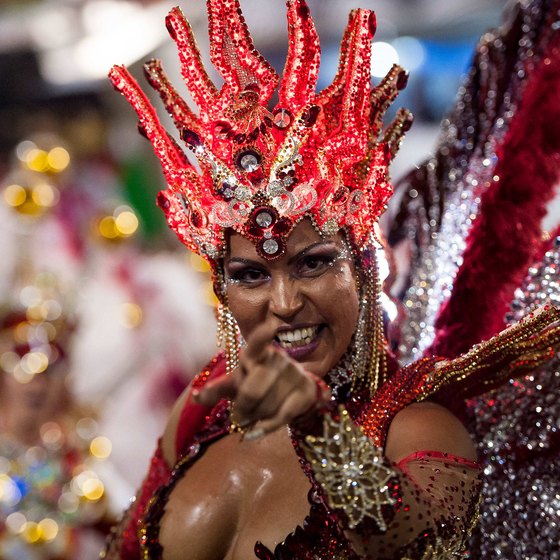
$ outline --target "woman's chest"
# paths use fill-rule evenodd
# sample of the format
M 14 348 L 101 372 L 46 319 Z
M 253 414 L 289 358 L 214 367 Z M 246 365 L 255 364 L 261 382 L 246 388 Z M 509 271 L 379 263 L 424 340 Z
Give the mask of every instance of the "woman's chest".
M 239 435 L 228 435 L 210 445 L 202 457 L 190 466 L 172 489 L 161 520 L 159 540 L 163 548 L 163 560 L 194 558 L 202 560 L 243 559 L 254 558 L 254 547 L 257 540 L 272 549 L 305 520 L 310 508 L 307 497 L 311 485 L 302 471 L 286 431 L 281 431 L 254 442 L 241 441 Z

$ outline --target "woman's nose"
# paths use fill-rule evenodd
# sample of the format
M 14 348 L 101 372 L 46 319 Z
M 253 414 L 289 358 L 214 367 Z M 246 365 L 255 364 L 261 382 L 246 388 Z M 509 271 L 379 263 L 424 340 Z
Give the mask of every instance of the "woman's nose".
M 304 300 L 298 281 L 287 277 L 282 277 L 273 279 L 269 305 L 270 311 L 276 316 L 284 320 L 288 320 L 293 319 L 296 314 L 303 308 Z

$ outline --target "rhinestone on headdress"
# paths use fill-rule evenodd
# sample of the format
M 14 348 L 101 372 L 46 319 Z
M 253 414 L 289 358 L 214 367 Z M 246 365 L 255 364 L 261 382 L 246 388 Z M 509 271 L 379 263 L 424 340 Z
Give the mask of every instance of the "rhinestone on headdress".
M 384 134 L 381 118 L 406 81 L 406 73 L 396 65 L 378 87 L 370 87 L 371 42 L 376 28 L 374 12 L 362 9 L 352 10 L 342 42 L 339 69 L 331 86 L 316 94 L 320 54 L 318 37 L 305 0 L 287 0 L 289 47 L 282 80 L 254 47 L 237 0 L 208 0 L 211 61 L 225 81 L 219 91 L 205 71 L 190 25 L 178 7 L 171 10 L 165 22 L 177 46 L 184 80 L 199 111 L 196 115 L 169 82 L 158 59 L 145 64 L 145 76 L 160 96 L 179 132 L 180 138 L 197 160 L 200 171 L 193 166 L 176 140 L 163 128 L 151 103 L 124 66 L 113 66 L 109 75 L 116 89 L 123 93 L 139 115 L 139 129 L 152 143 L 163 168 L 169 187 L 158 196 L 158 204 L 164 211 L 170 226 L 186 246 L 209 260 L 224 254 L 226 241 L 225 231 L 230 228 L 253 240 L 262 258 L 273 259 L 283 254 L 287 235 L 299 220 L 308 215 L 319 233 L 328 236 L 344 227 L 358 248 L 367 240 L 392 191 L 388 175 L 389 164 L 412 117 L 402 109 Z M 278 104 L 270 111 L 267 104 L 278 87 Z

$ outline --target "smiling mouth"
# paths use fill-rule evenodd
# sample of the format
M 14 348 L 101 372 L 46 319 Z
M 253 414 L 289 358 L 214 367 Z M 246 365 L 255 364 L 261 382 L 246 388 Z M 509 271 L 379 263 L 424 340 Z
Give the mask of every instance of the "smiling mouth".
M 321 329 L 321 325 L 316 325 L 316 326 L 300 328 L 287 331 L 278 332 L 275 338 L 278 343 L 282 348 L 289 349 L 304 347 L 312 343 Z

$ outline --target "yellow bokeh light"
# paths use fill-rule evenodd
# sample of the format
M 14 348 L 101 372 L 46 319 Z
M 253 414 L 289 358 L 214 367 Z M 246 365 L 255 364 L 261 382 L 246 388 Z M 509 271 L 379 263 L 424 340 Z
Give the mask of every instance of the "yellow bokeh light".
M 4 190 L 4 199 L 7 204 L 12 207 L 16 208 L 22 205 L 26 202 L 27 198 L 27 193 L 25 189 L 20 185 L 16 184 L 8 185 Z
M 70 162 L 70 156 L 67 150 L 61 147 L 56 147 L 49 151 L 47 158 L 47 162 L 50 169 L 55 172 L 60 172 L 67 168 Z
M 88 500 L 93 501 L 97 501 L 103 497 L 104 493 L 104 486 L 102 482 L 97 479 L 91 478 L 84 482 L 82 489 L 84 497 Z
M 36 374 L 44 372 L 47 368 L 49 364 L 49 360 L 46 354 L 42 352 L 37 351 L 27 353 L 22 359 L 21 362 L 21 366 L 24 370 L 26 372 L 30 374 Z
M 26 311 L 26 316 L 29 321 L 43 321 L 44 317 L 43 309 L 41 304 L 37 304 L 29 307 Z
M 5 372 L 12 373 L 20 361 L 20 356 L 16 353 L 11 351 L 7 351 L 0 355 L 0 366 Z
M 125 327 L 130 328 L 134 328 L 139 326 L 142 321 L 143 317 L 143 313 L 142 309 L 139 305 L 134 303 L 129 302 L 122 304 L 122 322 Z
M 31 327 L 28 322 L 22 320 L 16 327 L 13 332 L 15 341 L 21 344 L 27 343 L 29 339 L 30 329 Z
M 33 189 L 31 195 L 34 202 L 38 205 L 42 207 L 50 207 L 55 206 L 59 199 L 59 194 L 57 189 L 47 183 L 38 183 Z
M 29 169 L 38 172 L 45 172 L 49 169 L 48 156 L 47 152 L 38 148 L 34 148 L 29 150 L 26 155 L 26 163 Z
M 28 384 L 34 379 L 35 375 L 34 373 L 31 373 L 22 368 L 19 363 L 14 370 L 12 375 L 16 381 L 22 384 Z
M 107 458 L 111 454 L 112 448 L 112 444 L 110 440 L 106 437 L 102 436 L 98 436 L 91 441 L 90 446 L 90 453 L 95 457 L 99 459 L 103 459 Z
M 119 234 L 115 222 L 115 218 L 112 216 L 104 216 L 99 222 L 98 226 L 98 230 L 102 237 L 112 240 L 118 237 Z
M 199 272 L 206 273 L 210 272 L 210 265 L 205 259 L 198 255 L 194 253 L 190 252 L 189 255 L 189 260 L 190 264 L 195 270 Z
M 215 307 L 219 305 L 219 301 L 214 291 L 213 283 L 210 281 L 206 283 L 205 288 L 205 299 L 208 304 L 213 307 Z
M 38 523 L 38 528 L 40 537 L 46 541 L 50 541 L 54 540 L 57 536 L 59 531 L 59 527 L 55 520 L 49 518 L 45 518 Z
M 119 233 L 124 236 L 130 236 L 134 234 L 138 228 L 139 223 L 138 219 L 134 213 L 129 210 L 120 212 L 115 219 L 115 226 Z
M 37 523 L 29 521 L 24 524 L 22 531 L 22 535 L 25 540 L 29 543 L 35 543 L 39 541 L 41 537 L 41 531 Z

